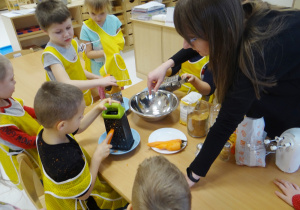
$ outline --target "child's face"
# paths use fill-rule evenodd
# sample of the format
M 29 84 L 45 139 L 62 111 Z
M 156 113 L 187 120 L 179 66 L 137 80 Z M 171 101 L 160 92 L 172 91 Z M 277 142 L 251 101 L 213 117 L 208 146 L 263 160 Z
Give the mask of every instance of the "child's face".
M 105 22 L 107 14 L 107 11 L 105 9 L 101 9 L 103 10 L 97 12 L 93 10 L 90 8 L 89 7 L 89 12 L 90 16 L 94 22 L 95 21 L 99 26 L 103 26 L 103 25 Z
M 71 118 L 72 119 L 66 121 L 67 125 L 67 132 L 65 133 L 72 133 L 77 130 L 80 126 L 80 123 L 84 115 L 83 115 L 86 105 L 85 106 L 85 102 L 83 99 L 79 107 L 77 114 Z
M 51 25 L 49 27 L 46 32 L 49 35 L 50 39 L 51 42 L 62 47 L 69 47 L 73 38 L 74 34 L 71 18 L 68 18 L 67 20 L 60 24 L 58 23 L 54 23 Z
M 14 74 L 12 65 L 10 64 L 9 63 L 6 67 L 6 75 L 3 81 L 0 81 L 0 99 L 6 99 L 11 97 L 15 89 L 15 86 L 16 82 L 14 78 Z

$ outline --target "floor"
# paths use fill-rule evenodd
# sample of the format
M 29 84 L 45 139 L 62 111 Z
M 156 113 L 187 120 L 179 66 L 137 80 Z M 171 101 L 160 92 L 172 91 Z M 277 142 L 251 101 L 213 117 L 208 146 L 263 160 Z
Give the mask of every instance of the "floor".
M 14 187 L 15 186 L 8 181 L 6 182 L 8 186 L 1 184 L 0 182 L 0 201 L 12 204 L 17 207 L 21 208 L 23 210 L 34 210 L 35 208 L 29 199 L 24 191 L 20 191 L 20 190 Z M 143 80 L 136 77 L 135 59 L 134 52 L 135 51 L 131 50 L 121 54 L 124 59 L 132 81 L 132 85 L 141 81 Z M 0 27 L 2 32 L 0 34 L 0 48 L 4 46 L 6 46 L 10 45 L 10 43 L 1 18 L 0 19 Z M 0 163 L 0 180 L 2 174 L 2 179 L 7 180 L 8 180 L 8 178 L 4 172 L 2 167 Z M 1 204 L 0 205 L 0 209 L 2 209 Z

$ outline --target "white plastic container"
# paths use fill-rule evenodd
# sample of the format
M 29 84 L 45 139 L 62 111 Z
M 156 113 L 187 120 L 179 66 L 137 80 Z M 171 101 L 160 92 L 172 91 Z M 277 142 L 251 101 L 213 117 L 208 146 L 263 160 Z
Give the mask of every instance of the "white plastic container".
M 181 99 L 180 104 L 180 123 L 184 125 L 186 125 L 187 119 L 187 113 L 190 111 L 187 109 L 194 107 L 192 106 L 196 106 L 197 102 L 201 99 L 202 95 L 200 93 L 196 92 L 190 92 L 190 93 Z
M 132 13 L 132 18 L 134 19 L 147 21 L 152 19 L 152 16 L 161 14 L 165 14 L 165 9 L 163 8 L 161 9 L 160 9 L 148 12 L 139 12 L 132 10 L 131 15 Z

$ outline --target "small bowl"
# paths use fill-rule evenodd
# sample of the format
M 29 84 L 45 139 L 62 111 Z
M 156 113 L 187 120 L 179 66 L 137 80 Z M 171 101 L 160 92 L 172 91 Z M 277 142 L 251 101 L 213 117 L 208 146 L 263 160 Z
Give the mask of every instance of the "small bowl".
M 133 96 L 131 98 L 129 102 L 130 108 L 132 111 L 142 118 L 147 121 L 157 121 L 162 119 L 172 112 L 176 109 L 179 103 L 177 96 L 173 93 L 168 91 L 160 90 L 159 89 L 156 93 L 152 92 L 149 96 L 149 92 L 144 90 L 144 91 L 140 92 Z

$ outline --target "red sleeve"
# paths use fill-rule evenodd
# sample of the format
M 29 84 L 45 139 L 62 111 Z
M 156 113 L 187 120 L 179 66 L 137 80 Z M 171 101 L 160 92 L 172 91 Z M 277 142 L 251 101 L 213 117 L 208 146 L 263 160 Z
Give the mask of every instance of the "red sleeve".
M 23 107 L 26 112 L 33 118 L 36 119 L 36 117 L 34 109 L 30 107 L 26 106 Z
M 300 210 L 300 194 L 296 194 L 298 195 L 294 195 L 292 198 L 292 202 L 295 210 Z
M 36 136 L 31 136 L 17 128 L 16 126 L 9 126 L 5 127 L 1 127 L 0 130 L 0 134 L 2 139 L 7 141 L 15 145 L 24 149 L 27 149 L 36 148 Z

